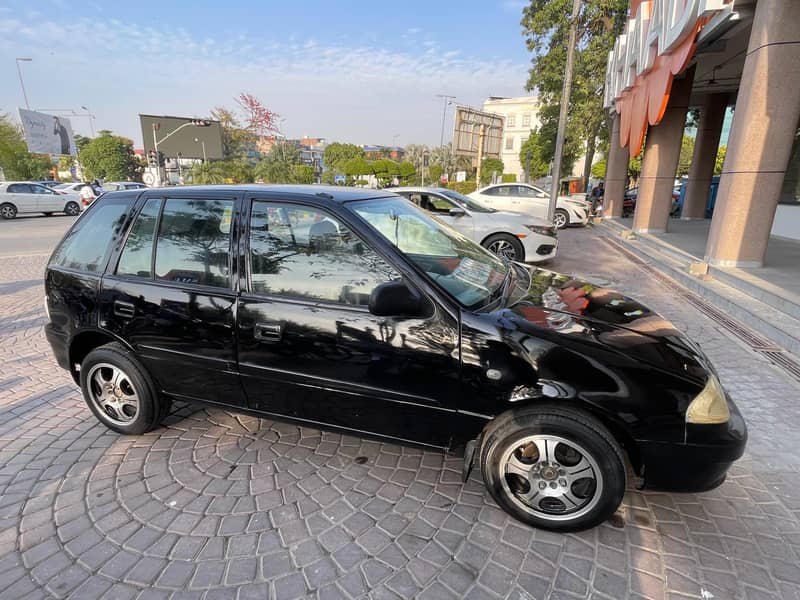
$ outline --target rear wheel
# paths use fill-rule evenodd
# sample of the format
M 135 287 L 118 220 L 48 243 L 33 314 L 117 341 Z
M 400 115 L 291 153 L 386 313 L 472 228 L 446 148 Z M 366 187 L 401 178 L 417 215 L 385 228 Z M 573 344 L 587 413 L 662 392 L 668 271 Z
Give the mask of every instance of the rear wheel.
M 15 206 L 9 203 L 5 203 L 0 206 L 0 217 L 3 219 L 11 219 L 15 218 L 17 214 L 17 210 Z
M 169 411 L 169 400 L 159 397 L 156 384 L 138 360 L 122 345 L 115 342 L 97 348 L 91 351 L 81 363 L 80 382 L 85 401 L 97 418 L 108 428 L 123 434 L 141 434 L 157 427 Z
M 625 463 L 620 447 L 605 427 L 590 415 L 574 409 L 554 406 L 532 406 L 498 416 L 489 426 L 484 436 L 480 452 L 482 473 L 489 491 L 501 507 L 517 519 L 536 527 L 556 531 L 571 531 L 589 528 L 606 521 L 620 505 L 625 489 Z
M 566 210 L 562 209 L 556 209 L 554 216 L 553 222 L 555 227 L 562 229 L 566 227 L 569 223 L 569 215 Z
M 66 204 L 64 211 L 66 215 L 71 216 L 77 216 L 80 212 L 80 206 L 76 202 L 72 201 Z
M 524 248 L 519 239 L 510 234 L 501 233 L 490 236 L 481 244 L 491 252 L 500 257 L 512 261 L 524 261 L 525 255 Z

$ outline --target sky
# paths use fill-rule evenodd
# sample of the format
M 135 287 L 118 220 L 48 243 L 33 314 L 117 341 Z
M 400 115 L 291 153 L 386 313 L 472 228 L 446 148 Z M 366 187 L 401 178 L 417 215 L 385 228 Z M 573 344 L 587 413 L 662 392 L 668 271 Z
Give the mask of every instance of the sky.
M 530 59 L 519 25 L 524 2 L 517 0 L 467 0 L 456 2 L 406 0 L 402 3 L 356 2 L 345 0 L 182 2 L 89 2 L 58 0 L 0 0 L 0 112 L 18 117 L 16 108 L 25 106 L 14 58 L 33 58 L 20 64 L 31 109 L 91 109 L 96 129 L 107 129 L 133 139 L 137 148 L 143 142 L 137 114 L 206 117 L 215 106 L 235 107 L 234 97 L 241 92 L 252 93 L 280 115 L 282 132 L 290 138 L 308 136 L 361 144 L 400 145 L 423 143 L 438 145 L 441 136 L 443 101 L 437 94 L 455 95 L 456 103 L 480 107 L 487 97 L 528 95 L 524 88 Z M 73 130 L 85 136 L 90 134 L 88 117 L 71 117 Z M 444 142 L 451 138 L 453 107 L 448 107 Z

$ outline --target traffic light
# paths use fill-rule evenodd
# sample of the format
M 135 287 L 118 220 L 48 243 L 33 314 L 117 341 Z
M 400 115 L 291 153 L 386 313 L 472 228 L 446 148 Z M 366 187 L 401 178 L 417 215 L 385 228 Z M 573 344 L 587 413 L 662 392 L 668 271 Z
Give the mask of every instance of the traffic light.
M 202 119 L 193 119 L 192 121 L 191 119 L 191 124 L 200 127 L 207 127 L 211 125 L 211 121 L 210 120 Z
M 153 167 L 159 166 L 158 165 L 158 158 L 157 154 L 155 150 L 150 150 L 148 153 L 148 166 Z
M 162 167 L 166 166 L 165 165 L 165 156 L 163 152 L 159 151 L 158 150 L 157 159 L 157 166 Z

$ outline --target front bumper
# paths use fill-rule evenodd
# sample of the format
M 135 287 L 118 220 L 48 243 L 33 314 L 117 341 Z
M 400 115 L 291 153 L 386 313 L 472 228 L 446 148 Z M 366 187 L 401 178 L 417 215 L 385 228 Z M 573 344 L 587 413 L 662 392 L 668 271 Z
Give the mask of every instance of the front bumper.
M 638 444 L 644 479 L 642 487 L 648 489 L 678 492 L 703 492 L 714 488 L 722 484 L 732 463 L 742 456 L 747 442 L 747 430 L 743 417 L 729 397 L 730 421 L 721 425 L 686 425 L 686 441 L 678 442 L 656 441 L 645 441 Z
M 556 257 L 558 246 L 558 241 L 557 237 L 551 237 L 544 235 L 539 234 L 526 236 L 522 241 L 525 253 L 525 263 L 537 263 L 549 260 Z
M 589 219 L 588 211 L 585 208 L 576 206 L 569 206 L 568 211 L 570 219 L 569 221 L 569 225 L 585 225 L 588 223 Z

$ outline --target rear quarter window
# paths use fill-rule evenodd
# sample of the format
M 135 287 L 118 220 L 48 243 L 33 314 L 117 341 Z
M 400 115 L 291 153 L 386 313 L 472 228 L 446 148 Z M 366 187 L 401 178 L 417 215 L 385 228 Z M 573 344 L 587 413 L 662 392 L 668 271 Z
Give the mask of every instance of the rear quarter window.
M 102 272 L 110 254 L 114 242 L 121 233 L 128 212 L 132 204 L 133 198 L 119 198 L 96 204 L 80 218 L 66 235 L 51 258 L 50 265 L 86 272 Z

